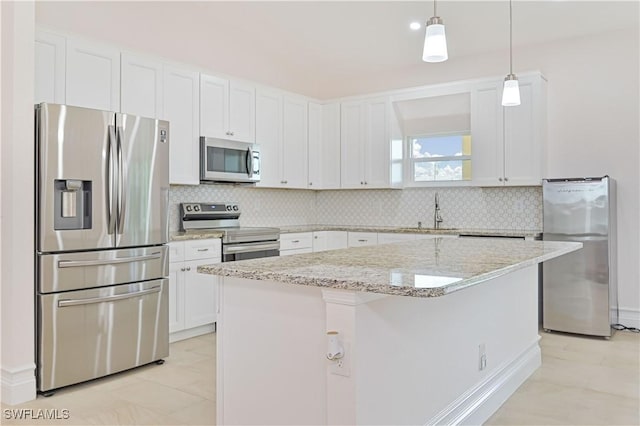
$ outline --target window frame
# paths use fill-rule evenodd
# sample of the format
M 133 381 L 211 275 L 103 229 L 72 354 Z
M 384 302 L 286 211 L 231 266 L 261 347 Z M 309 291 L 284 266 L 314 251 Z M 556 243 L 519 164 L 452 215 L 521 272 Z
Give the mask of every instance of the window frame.
M 404 140 L 405 158 L 405 164 L 404 187 L 436 187 L 459 186 L 472 186 L 473 176 L 467 180 L 447 180 L 415 181 L 415 167 L 416 163 L 429 163 L 443 161 L 458 161 L 467 160 L 471 162 L 473 174 L 473 150 L 471 155 L 453 156 L 431 157 L 431 159 L 417 158 L 413 158 L 413 146 L 412 139 L 454 136 L 467 136 L 472 137 L 470 130 L 461 130 L 463 131 L 431 133 L 405 136 Z

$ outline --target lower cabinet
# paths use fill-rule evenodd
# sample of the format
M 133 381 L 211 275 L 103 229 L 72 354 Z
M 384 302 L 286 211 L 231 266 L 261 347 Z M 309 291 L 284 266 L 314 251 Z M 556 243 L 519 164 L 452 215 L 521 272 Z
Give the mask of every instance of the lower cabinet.
M 348 232 L 348 247 L 358 247 L 378 244 L 378 234 L 375 232 Z
M 346 231 L 317 231 L 313 233 L 313 252 L 341 249 L 348 247 L 348 239 Z
M 169 243 L 170 252 L 169 315 L 170 342 L 181 340 L 214 331 L 217 317 L 218 276 L 199 274 L 197 270 L 198 266 L 221 262 L 221 239 L 205 239 Z

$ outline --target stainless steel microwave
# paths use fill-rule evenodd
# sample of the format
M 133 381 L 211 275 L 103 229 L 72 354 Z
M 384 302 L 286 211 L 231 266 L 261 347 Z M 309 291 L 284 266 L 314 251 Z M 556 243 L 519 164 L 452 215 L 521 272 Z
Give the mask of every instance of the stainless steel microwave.
M 248 183 L 255 183 L 260 181 L 261 162 L 259 145 L 249 143 L 206 137 L 200 137 L 200 181 L 207 182 Z

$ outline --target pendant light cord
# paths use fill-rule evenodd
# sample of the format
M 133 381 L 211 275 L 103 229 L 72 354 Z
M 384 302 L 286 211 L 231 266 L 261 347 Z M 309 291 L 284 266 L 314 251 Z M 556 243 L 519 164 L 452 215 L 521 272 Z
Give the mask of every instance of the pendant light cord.
M 512 47 L 512 0 L 509 0 L 509 11 L 510 37 L 510 74 L 513 74 L 513 68 L 512 64 L 513 60 Z
M 432 16 L 437 16 L 436 7 L 436 0 L 434 0 L 434 15 Z

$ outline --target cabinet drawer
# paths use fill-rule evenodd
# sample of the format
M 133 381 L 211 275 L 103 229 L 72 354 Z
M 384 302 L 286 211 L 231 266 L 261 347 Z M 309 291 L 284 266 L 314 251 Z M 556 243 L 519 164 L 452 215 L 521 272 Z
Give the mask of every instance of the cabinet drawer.
M 374 245 L 378 244 L 377 239 L 377 233 L 373 232 L 348 232 L 348 247 L 357 247 L 361 246 Z
M 313 242 L 312 233 L 298 233 L 282 234 L 280 237 L 280 251 L 295 249 L 308 248 L 312 248 Z
M 204 240 L 193 240 L 185 242 L 184 251 L 184 259 L 188 261 L 191 260 L 195 260 L 213 258 L 221 258 L 221 239 L 206 239 Z

